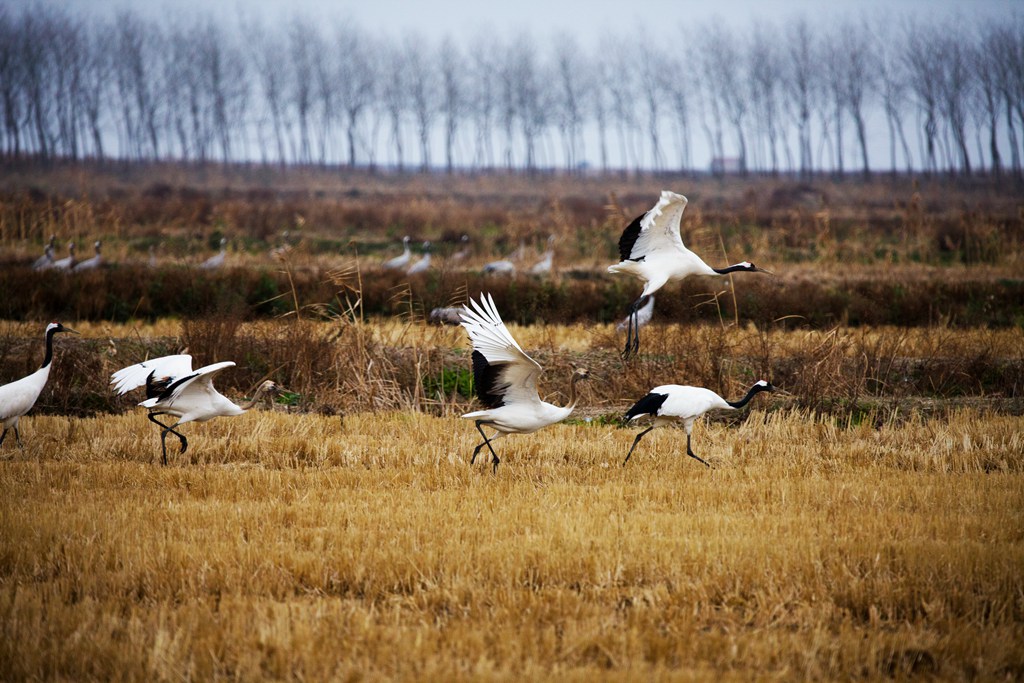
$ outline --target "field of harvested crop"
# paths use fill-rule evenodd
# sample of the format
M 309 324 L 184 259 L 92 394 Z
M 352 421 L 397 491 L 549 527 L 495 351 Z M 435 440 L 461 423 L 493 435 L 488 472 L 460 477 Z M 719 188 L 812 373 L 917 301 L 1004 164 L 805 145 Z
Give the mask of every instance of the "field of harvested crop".
M 1010 187 L 885 179 L 866 184 L 776 180 L 366 177 L 310 171 L 21 167 L 0 180 L 0 386 L 40 367 L 45 322 L 58 316 L 81 334 L 57 336 L 50 382 L 20 427 L 24 450 L 9 436 L 0 449 L 0 680 L 332 679 L 699 680 L 905 678 L 1016 680 L 1024 675 L 1024 205 Z M 502 464 L 495 475 L 484 456 L 469 464 L 480 435 L 460 414 L 477 408 L 466 333 L 426 322 L 432 307 L 462 303 L 480 290 L 491 292 L 518 342 L 545 367 L 540 396 L 564 404 L 573 367 L 592 371 L 574 418 L 535 434 L 496 441 Z M 626 218 L 649 207 L 664 186 L 691 196 L 682 231 L 717 264 L 748 258 L 775 273 L 669 286 L 660 294 L 638 358 L 624 362 L 618 322 L 639 286 L 604 273 Z M 199 364 L 235 360 L 215 384 L 237 402 L 270 377 L 286 390 L 245 415 L 183 426 L 190 448 L 182 455 L 169 437 L 169 467 L 160 466 L 160 435 L 133 396 L 114 397 L 107 380 L 117 368 L 187 349 Z M 688 458 L 682 429 L 652 431 L 621 466 L 640 425 L 622 425 L 623 411 L 655 385 L 672 382 L 706 386 L 733 400 L 762 376 L 779 387 L 738 413 L 709 415 L 694 429 L 693 448 L 712 468 Z M 86 251 L 101 238 L 107 263 L 93 272 L 59 273 L 30 267 L 50 233 Z M 497 278 L 480 273 L 484 263 L 524 248 L 523 264 L 538 258 L 554 234 L 555 268 L 551 275 Z M 382 271 L 381 260 L 399 253 L 404 234 L 435 244 L 433 268 L 422 276 Z M 227 238 L 225 268 L 197 267 Z M 455 259 L 467 233 L 472 253 Z
M 475 434 L 466 421 L 407 412 L 328 417 L 261 412 L 190 428 L 191 450 L 166 469 L 155 464 L 156 433 L 140 413 L 82 419 L 38 416 L 25 431 L 28 446 L 3 460 L 0 550 L 0 667 L 6 679 L 170 679 L 554 678 L 574 680 L 656 678 L 873 678 L 925 674 L 948 678 L 1016 679 L 1024 669 L 1023 437 L 1019 418 L 962 410 L 941 419 L 852 426 L 795 412 L 754 410 L 742 424 L 697 427 L 696 448 L 715 466 L 709 471 L 680 452 L 680 431 L 653 432 L 625 468 L 620 462 L 636 430 L 580 422 L 500 442 L 504 462 L 496 477 L 487 465 L 467 466 Z

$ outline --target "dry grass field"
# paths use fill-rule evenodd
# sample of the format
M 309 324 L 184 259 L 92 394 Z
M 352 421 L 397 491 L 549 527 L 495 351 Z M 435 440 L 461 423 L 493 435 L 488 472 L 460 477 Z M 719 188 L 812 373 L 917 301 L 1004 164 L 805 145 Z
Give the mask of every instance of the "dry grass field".
M 28 165 L 0 173 L 0 385 L 39 367 L 44 322 L 57 316 L 82 334 L 58 338 L 51 381 L 21 426 L 24 451 L 9 437 L 0 451 L 0 680 L 665 680 L 1024 680 L 1024 209 L 1018 189 L 982 181 L 882 178 L 867 183 L 775 179 L 374 176 L 309 169 Z M 541 397 L 561 404 L 573 366 L 592 371 L 574 418 L 538 433 L 499 440 L 500 470 L 469 460 L 479 434 L 460 414 L 476 407 L 465 332 L 424 322 L 432 306 L 460 303 L 481 289 L 492 292 L 516 339 L 545 366 Z M 748 258 L 776 275 L 666 287 L 637 359 L 624 363 L 616 324 L 639 287 L 605 274 L 625 219 L 648 207 L 663 186 L 689 195 L 683 237 L 717 264 Z M 199 364 L 231 359 L 239 365 L 217 376 L 217 388 L 238 401 L 269 376 L 288 391 L 241 417 L 187 425 L 188 452 L 169 439 L 169 467 L 159 465 L 159 435 L 133 397 L 112 397 L 107 380 L 116 368 L 187 349 Z M 621 464 L 640 426 L 620 424 L 625 408 L 658 383 L 696 384 L 735 399 L 762 376 L 779 386 L 736 415 L 710 415 L 695 428 L 693 447 L 713 468 L 686 457 L 682 429 L 657 430 L 643 439 L 627 466 Z M 106 268 L 70 276 L 29 267 L 51 232 L 61 241 L 103 239 Z M 521 246 L 538 258 L 549 234 L 556 236 L 556 272 L 548 278 L 487 279 L 480 266 Z M 405 234 L 435 242 L 436 267 L 418 278 L 379 269 Z M 228 267 L 212 273 L 195 268 L 224 237 L 228 238 Z M 461 266 L 451 258 L 465 232 L 473 252 Z M 286 229 L 293 240 L 282 258 L 269 257 Z M 160 264 L 145 265 L 150 246 Z
M 0 462 L 0 668 L 5 679 L 118 680 L 240 679 L 343 680 L 503 679 L 622 680 L 908 678 L 1015 680 L 1024 675 L 1024 443 L 1019 418 L 960 411 L 943 420 L 913 419 L 899 424 L 843 426 L 796 411 L 754 411 L 737 427 L 712 422 L 695 430 L 695 448 L 715 466 L 708 471 L 680 452 L 682 431 L 661 429 L 647 438 L 626 468 L 620 464 L 636 430 L 580 423 L 498 442 L 505 456 L 497 477 L 486 464 L 467 465 L 476 434 L 467 421 L 403 412 L 332 418 L 262 411 L 189 428 L 190 450 L 166 468 L 156 466 L 157 434 L 140 413 L 84 419 L 41 417 L 26 421 L 26 449 Z

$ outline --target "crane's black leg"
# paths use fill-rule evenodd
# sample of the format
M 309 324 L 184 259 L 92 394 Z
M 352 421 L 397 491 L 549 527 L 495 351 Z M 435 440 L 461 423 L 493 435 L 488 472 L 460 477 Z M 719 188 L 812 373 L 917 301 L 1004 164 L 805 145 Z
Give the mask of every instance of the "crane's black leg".
M 631 343 L 633 334 L 634 318 L 633 308 L 632 306 L 627 317 L 627 332 L 625 345 L 621 355 L 623 359 L 629 359 L 631 350 Z
M 687 454 L 691 457 L 695 459 L 704 464 L 708 467 L 710 467 L 709 463 L 694 454 L 691 448 L 691 438 L 689 434 L 687 436 Z
M 180 455 L 186 451 L 188 443 L 184 435 L 154 418 L 159 415 L 163 415 L 167 413 L 156 412 L 148 414 L 148 419 L 161 427 L 162 463 L 167 466 L 167 461 L 165 440 L 168 432 L 175 434 L 179 439 L 181 444 Z
M 0 433 L 0 446 L 2 446 L 4 440 L 8 431 L 10 431 L 5 426 L 2 433 Z
M 638 433 L 628 453 L 626 458 L 623 463 L 623 466 L 625 466 L 629 459 L 633 451 L 643 436 L 655 428 L 652 426 Z
M 480 444 L 474 452 L 474 460 L 476 455 L 476 454 L 485 443 L 492 454 L 493 460 L 493 470 L 495 474 L 500 461 L 489 440 L 483 430 L 481 425 L 486 424 L 482 421 L 476 421 L 477 428 L 484 440 L 484 444 Z
M 20 438 L 20 434 L 17 424 L 13 428 L 16 439 L 18 446 L 21 450 L 25 450 L 23 444 Z
M 623 359 L 628 359 L 634 356 L 638 353 L 640 343 L 639 336 L 639 329 L 638 312 L 644 301 L 645 297 L 641 296 L 630 306 L 627 324 L 627 333 L 626 344 L 622 353 Z

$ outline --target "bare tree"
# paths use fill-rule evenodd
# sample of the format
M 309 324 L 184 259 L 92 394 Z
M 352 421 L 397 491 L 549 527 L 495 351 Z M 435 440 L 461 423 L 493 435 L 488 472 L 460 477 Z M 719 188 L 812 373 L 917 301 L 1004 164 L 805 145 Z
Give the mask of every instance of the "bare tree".
M 931 173 L 937 172 L 938 168 L 937 156 L 939 91 L 939 84 L 935 76 L 936 71 L 941 68 L 941 53 L 934 47 L 938 38 L 933 31 L 917 23 L 907 24 L 903 55 L 907 68 L 908 83 L 924 120 L 923 128 L 925 149 L 924 159 L 926 172 Z
M 952 26 L 936 31 L 933 35 L 934 42 L 931 47 L 935 52 L 934 64 L 939 68 L 933 76 L 938 89 L 937 96 L 940 102 L 940 110 L 945 119 L 953 138 L 953 142 L 959 155 L 960 171 L 966 175 L 971 175 L 971 165 L 967 142 L 966 128 L 972 76 L 969 63 L 969 56 L 961 41 L 960 37 L 953 35 Z M 950 172 L 954 170 L 950 159 Z
M 120 11 L 115 18 L 114 52 L 115 80 L 120 103 L 120 124 L 123 137 L 122 153 L 138 159 L 154 159 L 159 157 L 159 140 L 160 90 L 161 80 L 158 73 L 158 56 L 162 48 L 161 43 L 163 36 L 156 26 L 143 20 L 132 11 Z
M 553 60 L 554 102 L 555 120 L 563 142 L 563 154 L 567 168 L 574 172 L 579 170 L 582 159 L 584 146 L 583 133 L 586 94 L 593 86 L 588 65 L 575 38 L 568 35 L 560 35 L 555 41 Z
M 997 34 L 997 29 L 990 22 L 982 26 L 975 41 L 970 47 L 969 57 L 970 67 L 977 84 L 976 93 L 973 106 L 980 127 L 988 127 L 988 147 L 990 159 L 990 171 L 994 178 L 1000 178 L 1002 171 L 1002 161 L 998 142 L 1001 93 L 999 82 L 998 48 L 993 43 L 993 39 Z
M 298 126 L 298 147 L 296 159 L 300 164 L 309 164 L 312 160 L 312 154 L 310 134 L 310 120 L 313 104 L 313 80 L 309 77 L 313 69 L 313 59 L 311 42 L 317 30 L 314 23 L 307 18 L 293 18 L 288 27 L 288 52 L 291 62 L 292 71 L 291 88 L 291 100 Z
M 470 60 L 467 77 L 468 105 L 469 116 L 475 129 L 473 160 L 472 164 L 475 169 L 492 168 L 495 164 L 493 148 L 493 129 L 498 110 L 501 80 L 499 74 L 499 66 L 493 41 L 484 42 L 484 38 L 480 37 L 468 51 Z M 488 35 L 492 32 L 488 31 L 484 35 Z
M 897 141 L 901 145 L 908 175 L 913 169 L 912 155 L 903 124 L 903 115 L 907 102 L 909 89 L 906 66 L 900 47 L 893 34 L 892 22 L 883 16 L 875 23 L 872 32 L 872 50 L 877 56 L 879 92 L 881 99 L 889 134 L 890 164 L 891 174 L 897 174 Z
M 255 74 L 259 92 L 266 107 L 265 115 L 268 117 L 278 164 L 284 165 L 288 158 L 287 150 L 288 104 L 285 86 L 292 77 L 290 60 L 282 58 L 281 49 L 282 40 L 280 35 L 270 32 L 262 23 L 243 20 L 241 28 L 244 36 L 243 45 L 246 49 Z M 262 129 L 266 122 L 265 118 L 260 118 L 257 125 L 262 144 Z M 261 153 L 265 163 L 269 158 L 269 153 L 261 143 Z
M 588 97 L 588 101 L 597 130 L 601 172 L 608 173 L 610 169 L 610 162 L 608 146 L 608 129 L 614 116 L 616 95 L 613 84 L 620 79 L 615 78 L 613 64 L 606 51 L 599 47 L 590 57 L 595 80 L 594 85 Z M 598 47 L 605 44 L 612 38 L 605 36 L 598 41 Z
M 778 47 L 780 43 L 774 26 L 756 25 L 750 41 L 747 56 L 749 65 L 747 71 L 754 117 L 764 132 L 767 142 L 771 174 L 776 175 L 779 170 L 778 143 L 781 113 L 780 92 L 782 85 L 782 56 Z
M 3 151 L 6 156 L 17 158 L 22 154 L 22 123 L 24 104 L 22 100 L 24 71 L 23 53 L 17 20 L 12 16 L 9 8 L 5 5 L 0 5 L 0 104 L 2 108 L 3 128 Z
M 636 80 L 632 75 L 632 65 L 626 51 L 613 51 L 608 57 L 605 67 L 611 102 L 611 117 L 614 124 L 619 144 L 620 167 L 624 170 L 632 165 L 635 171 L 642 164 L 634 142 L 634 137 L 639 127 L 636 110 L 637 93 Z
M 438 78 L 439 72 L 435 58 L 435 53 L 421 34 L 413 33 L 405 36 L 403 49 L 407 79 L 406 85 L 411 111 L 415 121 L 420 147 L 420 170 L 427 171 L 431 165 L 430 146 L 430 133 L 440 109 L 438 95 L 441 86 Z
M 105 22 L 94 22 L 84 28 L 83 37 L 83 63 L 79 95 L 81 103 L 81 123 L 83 135 L 91 141 L 91 156 L 102 160 L 105 156 L 103 136 L 103 116 L 110 93 L 109 86 L 112 68 L 106 37 L 110 28 Z
M 839 63 L 840 86 L 842 91 L 842 99 L 853 121 L 861 154 L 863 178 L 868 179 L 871 173 L 868 152 L 868 139 L 865 112 L 867 100 L 871 93 L 876 92 L 876 79 L 879 68 L 878 61 L 871 48 L 868 26 L 845 23 L 840 25 L 839 34 L 839 52 L 841 56 Z
M 334 49 L 336 55 L 337 83 L 339 103 L 345 115 L 345 134 L 347 145 L 349 166 L 354 167 L 357 162 L 357 142 L 361 136 L 360 131 L 364 114 L 371 107 L 375 94 L 377 85 L 376 80 L 380 77 L 377 59 L 377 46 L 371 39 L 367 38 L 364 31 L 354 24 L 346 22 L 338 26 L 335 32 Z M 364 147 L 369 141 L 363 140 Z
M 670 52 L 666 54 L 666 72 L 662 86 L 671 115 L 672 127 L 678 152 L 678 168 L 682 173 L 693 170 L 691 131 L 690 129 L 692 112 L 691 99 L 696 85 L 693 78 L 688 72 L 681 57 Z
M 466 93 L 465 74 L 459 69 L 464 59 L 459 49 L 450 36 L 445 36 L 438 47 L 437 60 L 440 82 L 439 111 L 443 120 L 445 163 L 446 172 L 451 175 L 454 171 L 455 163 L 454 153 L 457 132 L 465 112 L 465 103 Z
M 815 104 L 818 75 L 818 56 L 811 29 L 805 18 L 801 17 L 788 27 L 785 43 L 789 46 L 785 56 L 785 76 L 783 80 L 784 88 L 790 103 L 790 111 L 798 130 L 798 142 L 801 177 L 808 178 L 813 174 L 813 159 L 811 149 L 811 115 Z
M 51 109 L 54 104 L 50 90 L 50 84 L 56 78 L 52 54 L 46 47 L 52 44 L 52 18 L 45 9 L 40 13 L 27 9 L 22 14 L 19 27 L 20 43 L 24 68 L 24 83 L 30 136 L 34 152 L 45 159 L 53 154 L 53 136 L 50 126 Z
M 822 127 L 823 144 L 827 143 L 830 124 L 834 124 L 835 136 L 834 171 L 841 179 L 845 174 L 843 148 L 843 130 L 844 114 L 847 108 L 845 81 L 847 58 L 840 34 L 844 29 L 840 27 L 832 29 L 836 33 L 828 36 L 821 47 L 821 53 L 824 59 L 824 77 L 821 82 L 825 98 L 820 103 L 819 114 Z
M 380 91 L 381 105 L 389 120 L 391 133 L 391 137 L 395 153 L 395 163 L 400 173 L 404 170 L 403 122 L 407 109 L 407 95 L 408 85 L 406 60 L 408 52 L 395 46 L 388 45 L 384 52 L 383 69 L 382 73 L 383 83 Z
M 656 172 L 663 170 L 665 164 L 660 138 L 661 116 L 663 107 L 665 74 L 668 69 L 666 56 L 649 41 L 641 41 L 635 44 L 633 71 L 636 75 L 646 121 L 647 135 L 651 150 L 651 168 Z
M 746 66 L 741 58 L 735 36 L 719 24 L 708 24 L 703 27 L 699 42 L 702 49 L 701 61 L 706 93 L 713 101 L 713 107 L 719 109 L 715 114 L 723 114 L 731 125 L 736 139 L 740 173 L 747 174 L 747 146 L 745 129 L 746 119 L 749 109 L 749 94 L 744 86 L 748 81 L 744 70 Z
M 1024 18 L 1018 17 L 1014 22 L 993 29 L 990 43 L 993 54 L 997 81 L 1005 110 L 1005 122 L 1011 153 L 1011 167 L 1014 175 L 1019 178 L 1024 177 L 1022 166 L 1020 140 L 1017 133 L 1015 117 L 1024 125 L 1024 104 L 1020 103 L 1024 95 L 1024 38 Z
M 548 111 L 550 103 L 550 92 L 547 86 L 549 81 L 537 57 L 537 50 L 529 36 L 523 36 L 513 43 L 508 53 L 508 75 L 512 92 L 514 117 L 518 120 L 524 144 L 524 160 L 525 168 L 529 173 L 537 169 L 537 146 L 549 122 Z

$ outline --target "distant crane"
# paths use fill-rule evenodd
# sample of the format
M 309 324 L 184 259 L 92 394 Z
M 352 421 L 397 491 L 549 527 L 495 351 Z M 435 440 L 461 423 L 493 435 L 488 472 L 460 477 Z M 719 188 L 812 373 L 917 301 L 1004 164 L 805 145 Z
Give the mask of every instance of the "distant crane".
M 410 238 L 407 234 L 403 239 L 403 253 L 399 256 L 394 257 L 382 263 L 383 269 L 396 270 L 404 270 L 408 265 L 411 258 L 411 251 L 409 246 Z
M 496 261 L 485 264 L 482 271 L 484 274 L 513 276 L 516 272 L 516 268 L 513 261 L 506 259 Z
M 52 265 L 54 269 L 65 271 L 70 271 L 77 262 L 75 255 L 75 251 L 76 249 L 75 244 L 72 240 L 68 245 L 68 251 L 69 255 L 67 257 L 54 261 Z
M 518 248 L 511 253 L 507 258 L 487 263 L 483 268 L 482 272 L 485 274 L 497 275 L 514 276 L 517 270 L 515 262 L 523 259 L 526 253 L 526 246 L 525 241 L 521 240 Z
M 450 260 L 457 262 L 462 261 L 466 259 L 471 255 L 472 249 L 469 243 L 470 238 L 467 234 L 463 234 L 460 239 L 460 248 L 451 255 Z
M 30 375 L 0 387 L 0 422 L 3 426 L 3 431 L 0 435 L 1 446 L 9 430 L 13 429 L 19 447 L 23 448 L 18 429 L 19 418 L 31 410 L 48 380 L 53 356 L 53 335 L 63 332 L 76 332 L 65 327 L 59 322 L 52 322 L 45 329 L 45 356 L 42 366 Z
M 90 270 L 94 270 L 100 268 L 103 262 L 100 250 L 101 250 L 101 241 L 98 240 L 94 242 L 94 256 L 79 262 L 74 265 L 72 269 L 75 272 Z
M 431 262 L 431 251 L 432 249 L 430 241 L 425 241 L 423 244 L 423 256 L 411 266 L 407 269 L 407 274 L 414 275 L 426 272 L 430 268 Z
M 772 384 L 764 380 L 759 380 L 749 390 L 744 398 L 735 402 L 727 401 L 711 390 L 699 387 L 675 385 L 664 385 L 656 387 L 632 406 L 626 414 L 626 420 L 631 421 L 645 415 L 654 416 L 654 424 L 637 435 L 623 463 L 625 465 L 642 437 L 655 428 L 665 426 L 681 419 L 687 435 L 687 455 L 708 466 L 707 462 L 696 455 L 691 448 L 691 438 L 694 421 L 712 409 L 741 409 L 759 392 L 776 390 Z
M 219 242 L 220 249 L 218 253 L 210 257 L 200 264 L 198 268 L 206 270 L 215 270 L 221 268 L 225 262 L 226 258 L 226 249 L 227 239 L 222 237 Z
M 478 398 L 486 409 L 463 414 L 464 418 L 473 419 L 484 441 L 475 448 L 471 460 L 471 465 L 485 444 L 492 454 L 495 474 L 500 461 L 493 448 L 492 442 L 503 435 L 531 433 L 569 417 L 577 403 L 577 382 L 590 376 L 585 368 L 576 369 L 571 376 L 569 405 L 561 407 L 542 401 L 537 390 L 536 381 L 542 370 L 541 366 L 523 351 L 504 324 L 490 294 L 481 294 L 479 303 L 473 300 L 462 311 L 462 324 L 466 329 L 473 347 L 472 355 L 475 389 Z M 483 429 L 485 425 L 497 431 L 489 439 Z
M 629 311 L 630 323 L 627 327 L 627 340 L 622 356 L 628 358 L 639 350 L 640 342 L 636 316 L 644 297 L 655 293 L 668 282 L 680 280 L 692 275 L 716 276 L 737 272 L 768 272 L 746 261 L 720 269 L 710 267 L 697 255 L 685 247 L 680 236 L 680 220 L 688 200 L 684 196 L 665 190 L 655 205 L 628 225 L 620 237 L 619 246 L 621 262 L 608 268 L 609 273 L 625 273 L 645 282 L 641 296 L 632 305 Z
M 148 419 L 161 427 L 162 463 L 167 465 L 166 436 L 168 432 L 178 436 L 181 446 L 180 453 L 185 453 L 188 439 L 175 428 L 189 422 L 204 422 L 217 417 L 241 415 L 259 402 L 265 394 L 277 394 L 281 389 L 273 382 L 268 380 L 262 383 L 251 400 L 239 406 L 222 395 L 213 386 L 213 378 L 226 368 L 235 366 L 234 361 L 225 361 L 192 370 L 192 357 L 185 353 L 144 361 L 113 373 L 110 381 L 119 396 L 144 385 L 147 399 L 138 404 L 149 409 Z M 174 425 L 167 425 L 155 419 L 163 414 L 178 418 Z
M 52 234 L 51 235 L 48 242 L 44 249 L 43 255 L 36 259 L 32 267 L 33 270 L 44 270 L 52 267 L 54 260 L 54 248 L 56 236 Z
M 437 307 L 431 310 L 428 319 L 430 323 L 441 325 L 460 325 L 462 321 L 461 313 L 462 307 Z
M 554 246 L 555 238 L 552 234 L 548 239 L 548 247 L 540 261 L 534 264 L 530 270 L 530 274 L 541 276 L 550 274 L 553 266 Z

